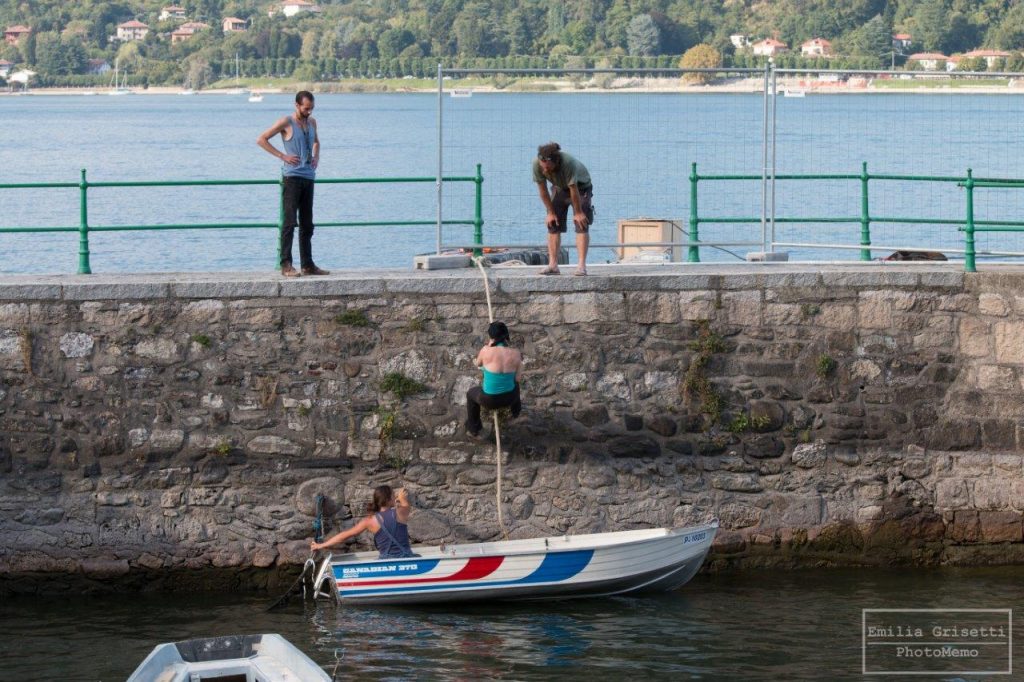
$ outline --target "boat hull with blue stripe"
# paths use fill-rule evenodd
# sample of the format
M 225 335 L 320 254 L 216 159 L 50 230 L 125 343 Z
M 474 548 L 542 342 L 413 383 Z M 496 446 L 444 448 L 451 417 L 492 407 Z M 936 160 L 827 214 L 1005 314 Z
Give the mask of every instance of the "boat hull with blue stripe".
M 401 559 L 378 559 L 376 553 L 369 552 L 329 556 L 321 563 L 316 579 L 317 595 L 348 603 L 399 604 L 487 600 L 571 598 L 618 595 L 671 590 L 681 587 L 699 570 L 713 542 L 719 524 L 714 523 L 678 529 L 653 529 L 433 547 L 413 547 L 420 557 Z

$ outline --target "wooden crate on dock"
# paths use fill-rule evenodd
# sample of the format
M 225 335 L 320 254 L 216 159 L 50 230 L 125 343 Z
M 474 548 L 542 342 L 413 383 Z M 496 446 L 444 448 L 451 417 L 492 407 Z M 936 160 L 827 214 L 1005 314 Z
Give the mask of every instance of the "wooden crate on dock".
M 675 242 L 683 242 L 683 232 L 681 221 L 666 219 L 627 219 L 618 221 L 618 244 L 632 243 Z M 682 246 L 662 247 L 651 246 L 643 247 L 632 247 L 626 246 L 619 249 L 619 260 L 625 260 L 636 258 L 641 252 L 670 253 L 671 262 L 680 262 L 682 258 Z

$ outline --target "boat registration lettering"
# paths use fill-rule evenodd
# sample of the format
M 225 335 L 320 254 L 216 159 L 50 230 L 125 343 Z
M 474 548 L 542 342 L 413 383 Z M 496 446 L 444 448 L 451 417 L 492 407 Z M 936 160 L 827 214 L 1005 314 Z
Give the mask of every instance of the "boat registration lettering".
M 684 535 L 683 544 L 688 544 L 696 542 L 701 542 L 707 538 L 707 532 L 702 530 L 701 532 L 695 533 L 685 536 Z
M 415 571 L 419 568 L 417 563 L 402 564 L 376 565 L 352 567 L 342 567 L 342 578 L 355 578 L 372 575 L 390 574 Z

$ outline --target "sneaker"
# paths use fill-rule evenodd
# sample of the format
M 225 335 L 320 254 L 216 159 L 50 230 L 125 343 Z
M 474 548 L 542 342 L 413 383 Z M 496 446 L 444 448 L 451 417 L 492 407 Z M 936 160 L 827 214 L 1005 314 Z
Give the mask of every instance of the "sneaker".
M 289 278 L 296 278 L 301 276 L 299 272 L 291 264 L 287 264 L 282 266 L 281 271 L 282 276 Z
M 328 275 L 331 273 L 328 271 L 320 268 L 315 265 L 311 267 L 302 267 L 302 275 Z

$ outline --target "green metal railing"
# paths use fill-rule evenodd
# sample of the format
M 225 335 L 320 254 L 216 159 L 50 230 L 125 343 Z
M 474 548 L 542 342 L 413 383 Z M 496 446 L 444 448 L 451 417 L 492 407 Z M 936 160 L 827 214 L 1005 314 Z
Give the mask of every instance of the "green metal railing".
M 767 176 L 769 180 L 796 181 L 846 180 L 859 182 L 860 198 L 860 215 L 781 217 L 774 215 L 774 197 L 770 216 L 700 216 L 698 183 L 720 181 L 764 181 L 764 175 L 740 174 L 699 175 L 696 163 L 691 164 L 687 262 L 700 263 L 700 246 L 714 246 L 715 242 L 700 242 L 700 226 L 719 224 L 755 224 L 768 225 L 802 223 L 837 224 L 845 223 L 860 225 L 859 243 L 853 244 L 791 243 L 763 238 L 763 246 L 847 249 L 860 249 L 860 260 L 870 261 L 872 250 L 903 248 L 891 246 L 873 246 L 871 232 L 872 224 L 903 224 L 956 225 L 964 235 L 964 259 L 966 272 L 975 272 L 977 252 L 975 238 L 977 232 L 1024 232 L 1024 221 L 978 220 L 975 216 L 975 189 L 980 188 L 1024 189 L 1024 179 L 975 178 L 970 168 L 964 176 L 945 176 L 870 174 L 865 161 L 859 173 L 821 174 L 779 174 Z M 0 227 L 0 233 L 79 232 L 79 274 L 91 274 L 89 237 L 92 232 L 169 230 L 190 229 L 282 229 L 284 222 L 283 179 L 265 180 L 228 180 L 89 182 L 84 168 L 78 183 L 16 183 L 0 184 L 0 189 L 79 189 L 80 220 L 78 226 Z M 254 186 L 277 185 L 281 188 L 277 222 L 245 222 L 135 225 L 89 225 L 88 190 L 96 188 L 186 187 L 207 186 Z M 871 181 L 898 181 L 954 184 L 965 189 L 965 219 L 873 215 L 870 210 L 869 189 Z M 350 221 L 317 222 L 317 226 L 332 227 L 415 226 L 437 226 L 440 245 L 440 231 L 443 225 L 473 225 L 473 247 L 483 247 L 483 206 L 481 165 L 477 163 L 475 175 L 442 177 L 439 182 L 436 177 L 356 178 L 317 179 L 317 184 L 412 184 L 416 183 L 472 182 L 475 187 L 474 218 L 465 220 Z M 479 256 L 480 248 L 473 250 Z
M 78 226 L 56 226 L 6 227 L 0 228 L 0 233 L 24 233 L 79 232 L 79 255 L 78 274 L 91 274 L 89 235 L 93 232 L 176 230 L 183 229 L 258 229 L 277 228 L 280 232 L 284 224 L 283 180 L 226 180 L 88 182 L 86 170 L 82 169 L 79 183 L 0 183 L 0 189 L 61 189 L 78 188 L 80 217 Z M 276 185 L 281 187 L 277 222 L 248 222 L 136 225 L 107 225 L 97 226 L 89 224 L 88 191 L 93 188 L 255 186 Z M 474 244 L 483 244 L 482 189 L 483 178 L 480 164 L 476 164 L 476 175 L 443 177 L 440 182 L 472 182 L 475 186 L 475 216 L 470 220 L 340 221 L 315 223 L 319 227 L 423 226 L 433 225 L 440 230 L 442 225 L 472 225 L 474 229 Z M 438 183 L 436 177 L 398 177 L 394 178 L 348 178 L 316 179 L 317 184 L 375 184 L 386 183 L 397 184 Z M 278 239 L 278 263 L 280 259 L 280 239 Z
M 690 173 L 689 262 L 699 262 L 699 228 L 701 224 L 772 223 L 847 223 L 860 225 L 860 260 L 871 261 L 871 227 L 872 223 L 908 224 L 957 225 L 960 232 L 965 232 L 964 245 L 965 271 L 976 272 L 976 258 L 975 233 L 982 231 L 1024 232 L 1024 221 L 997 221 L 976 219 L 974 212 L 974 188 L 1024 188 L 1024 180 L 1014 179 L 974 178 L 970 168 L 964 176 L 942 176 L 870 174 L 864 161 L 860 174 L 775 174 L 774 180 L 847 180 L 860 182 L 861 211 L 859 216 L 809 216 L 805 217 L 747 216 L 700 217 L 697 210 L 698 194 L 698 183 L 702 181 L 763 181 L 762 175 L 698 175 L 696 162 L 692 164 Z M 905 216 L 877 216 L 870 213 L 869 182 L 873 180 L 942 183 L 955 184 L 966 189 L 966 215 L 964 220 Z M 825 244 L 799 244 L 774 241 L 773 236 L 771 246 L 794 246 L 820 248 L 851 248 L 847 245 Z
M 976 272 L 975 259 L 976 254 L 974 238 L 975 232 L 1024 232 L 1024 221 L 979 221 L 974 218 L 974 188 L 1024 188 L 1024 180 L 1014 179 L 991 179 L 973 178 L 972 170 L 968 169 L 967 177 L 960 185 L 966 189 L 966 219 L 964 228 L 965 236 L 965 269 L 969 272 Z

